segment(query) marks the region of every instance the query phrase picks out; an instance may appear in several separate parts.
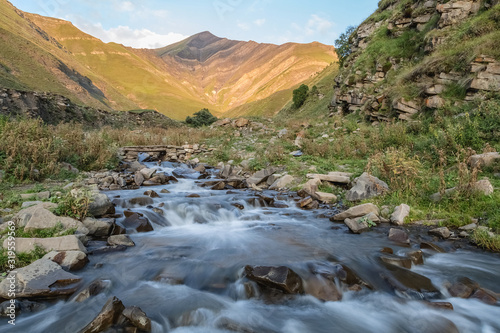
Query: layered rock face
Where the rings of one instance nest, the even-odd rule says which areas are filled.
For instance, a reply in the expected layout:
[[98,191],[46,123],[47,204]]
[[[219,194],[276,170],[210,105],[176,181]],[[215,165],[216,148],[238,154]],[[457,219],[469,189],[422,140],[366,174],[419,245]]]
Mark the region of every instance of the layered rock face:
[[[379,8],[373,15],[360,25],[350,38],[351,54],[346,60],[335,83],[335,92],[330,109],[345,113],[361,110],[371,121],[388,121],[392,119],[410,120],[423,110],[443,107],[447,101],[451,87],[458,87],[463,95],[461,99],[465,101],[471,101],[488,93],[500,91],[500,60],[496,55],[482,54],[485,49],[494,52],[495,48],[486,46],[471,48],[465,58],[450,65],[450,58],[447,59],[445,51],[458,50],[461,31],[465,24],[469,35],[462,37],[468,42],[477,38],[494,40],[487,35],[493,31],[485,31],[482,17],[491,18],[493,22],[497,21],[494,17],[500,10],[498,1],[471,0],[459,1],[432,0],[420,1],[389,0],[379,2]],[[402,87],[411,85],[416,92],[412,94],[400,93]]]

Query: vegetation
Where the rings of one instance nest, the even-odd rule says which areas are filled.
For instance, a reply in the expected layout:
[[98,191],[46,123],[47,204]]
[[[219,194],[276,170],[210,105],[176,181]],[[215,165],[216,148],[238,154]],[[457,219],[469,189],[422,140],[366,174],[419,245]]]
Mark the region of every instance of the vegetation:
[[297,109],[301,107],[304,103],[306,100],[308,96],[309,88],[307,85],[303,84],[301,86],[293,91],[293,99],[294,107]]
[[188,116],[185,121],[189,126],[193,127],[197,127],[208,126],[217,121],[217,117],[213,116],[208,109],[205,108],[195,113],[193,117]]
[[[37,260],[42,258],[47,252],[42,248],[36,245],[34,250],[28,253],[17,253],[15,258],[16,262],[16,268],[20,268],[28,265]],[[0,272],[4,273],[10,270],[8,262],[9,260],[9,255],[7,249],[3,248],[0,251]]]
[[74,195],[69,192],[62,200],[58,200],[58,206],[54,213],[60,216],[69,216],[81,221],[86,217],[88,212],[90,201],[90,196],[87,192],[83,192],[78,195]]
[[341,34],[337,40],[335,40],[334,44],[336,48],[335,50],[338,56],[339,62],[340,67],[342,67],[346,59],[351,53],[351,37],[353,33],[356,29],[357,28],[353,26],[349,26],[344,33]]

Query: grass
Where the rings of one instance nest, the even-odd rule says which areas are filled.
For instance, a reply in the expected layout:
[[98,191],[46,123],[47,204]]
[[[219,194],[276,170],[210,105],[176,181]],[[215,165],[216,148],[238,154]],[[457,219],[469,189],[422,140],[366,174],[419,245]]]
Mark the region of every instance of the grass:
[[[15,267],[18,268],[24,267],[43,257],[47,252],[40,247],[36,245],[34,250],[28,253],[16,253],[15,260]],[[10,271],[9,258],[9,252],[5,249],[3,247],[0,251],[0,273],[4,273],[1,275],[6,275],[6,272]]]

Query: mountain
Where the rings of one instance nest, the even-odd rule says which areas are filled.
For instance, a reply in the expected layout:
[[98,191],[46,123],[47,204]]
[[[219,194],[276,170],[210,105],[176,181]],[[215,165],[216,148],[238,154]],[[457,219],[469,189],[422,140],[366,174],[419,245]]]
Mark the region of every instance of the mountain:
[[[245,104],[264,100],[273,95],[286,92],[287,96],[282,103],[274,103],[269,110],[248,110],[254,113],[274,113],[291,99],[291,90],[310,78],[336,60],[334,48],[319,43],[303,44],[288,43],[283,45],[261,44],[254,42],[234,41],[217,37],[208,32],[203,32],[178,43],[155,50],[130,48],[116,43],[104,43],[98,39],[79,30],[68,21],[22,12],[5,0],[0,0],[0,86],[22,90],[52,92],[66,96],[74,102],[107,110],[153,109],[175,119],[182,119],[206,106],[217,115],[228,112]],[[263,103],[253,103],[257,109]]]
[[498,0],[450,0],[424,1],[384,0],[379,2],[379,8],[352,33],[348,42],[351,53],[344,61],[344,65],[335,81],[335,93],[331,106],[344,113],[360,111],[373,121],[386,121],[395,118],[403,120],[412,120],[429,111],[459,105],[476,100],[490,98],[500,91],[500,5]]

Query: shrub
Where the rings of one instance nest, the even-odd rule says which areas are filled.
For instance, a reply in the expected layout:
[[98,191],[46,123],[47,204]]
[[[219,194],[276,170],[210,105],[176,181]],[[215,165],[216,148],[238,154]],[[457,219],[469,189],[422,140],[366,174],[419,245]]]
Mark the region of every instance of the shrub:
[[190,126],[195,127],[199,127],[206,126],[210,125],[216,121],[217,121],[217,117],[213,116],[208,109],[204,108],[194,114],[194,117],[187,117],[185,122]]
[[299,108],[303,105],[307,98],[309,90],[308,86],[304,84],[302,84],[299,88],[294,90],[293,93],[293,99],[294,107],[298,109]]

